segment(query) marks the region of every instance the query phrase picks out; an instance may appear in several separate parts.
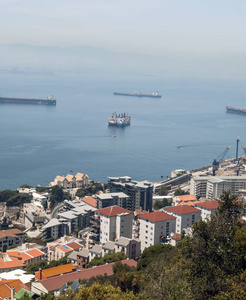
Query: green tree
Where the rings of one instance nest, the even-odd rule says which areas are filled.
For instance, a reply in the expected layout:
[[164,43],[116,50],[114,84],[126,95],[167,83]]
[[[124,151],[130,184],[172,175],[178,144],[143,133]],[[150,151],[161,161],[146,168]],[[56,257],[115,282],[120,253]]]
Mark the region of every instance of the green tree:
[[166,196],[168,193],[168,191],[165,185],[161,185],[160,189],[158,193],[160,196]]
[[143,270],[151,263],[157,260],[158,260],[159,255],[162,253],[170,252],[173,251],[173,247],[170,245],[166,245],[156,244],[156,245],[146,248],[143,252],[139,261],[138,260],[137,269],[139,270]]
[[228,276],[236,275],[240,270],[245,269],[245,251],[242,251],[242,246],[238,241],[241,235],[238,231],[242,226],[240,220],[240,215],[242,207],[241,203],[237,199],[237,197],[225,191],[221,197],[220,204],[217,215],[211,217],[211,221],[206,222],[201,220],[193,225],[193,233],[191,237],[185,237],[183,240],[183,253],[190,263],[190,281],[192,284],[192,291],[196,299],[208,299],[217,294],[225,289],[225,283]]
[[175,196],[188,195],[189,193],[190,192],[186,192],[180,188],[179,188],[177,189],[176,189],[174,194]]
[[101,257],[97,256],[93,258],[90,262],[87,267],[90,268],[94,266],[104,265],[104,264],[108,263],[117,262],[126,259],[127,257],[123,252],[113,253],[115,252],[109,253],[111,252],[104,254],[104,257]]
[[27,189],[33,188],[33,187],[27,184],[24,184],[19,187],[20,188],[29,188]]
[[172,201],[172,199],[164,199],[162,200],[156,200],[153,206],[154,209],[157,210],[158,210],[164,207],[169,206],[171,205]]

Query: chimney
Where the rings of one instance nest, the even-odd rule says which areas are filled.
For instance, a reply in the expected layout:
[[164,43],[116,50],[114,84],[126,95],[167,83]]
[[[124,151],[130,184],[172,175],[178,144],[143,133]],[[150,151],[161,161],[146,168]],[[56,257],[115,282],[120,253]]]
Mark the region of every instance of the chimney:
[[11,288],[11,300],[12,300],[16,299],[14,298],[15,292],[15,288]]
[[35,279],[42,280],[42,270],[40,267],[39,269],[36,273],[35,271]]

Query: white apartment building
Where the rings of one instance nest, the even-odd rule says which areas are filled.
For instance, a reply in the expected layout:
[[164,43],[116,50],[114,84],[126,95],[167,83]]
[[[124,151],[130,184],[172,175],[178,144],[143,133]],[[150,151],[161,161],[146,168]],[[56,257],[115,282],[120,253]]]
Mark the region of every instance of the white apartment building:
[[173,216],[167,213],[165,213],[161,211],[156,211],[158,212],[147,213],[140,216],[139,217],[140,226],[139,237],[141,244],[141,252],[146,248],[150,246],[152,246],[156,244],[160,244],[161,240],[161,239],[164,235],[165,237],[170,236],[170,234],[175,232],[176,224],[176,217]]
[[205,220],[210,220],[212,215],[215,214],[219,206],[219,205],[218,201],[214,200],[207,200],[209,201],[204,201],[198,204],[195,204],[195,207],[201,210],[201,214],[202,220],[207,221]]
[[243,175],[239,176],[202,176],[192,177],[190,184],[190,193],[195,195],[197,197],[206,198],[211,200],[216,199],[218,199],[223,192],[224,191],[230,191],[232,195],[233,194],[238,194],[240,190],[245,190],[246,188],[246,175]]
[[193,224],[199,220],[201,216],[201,210],[198,209],[191,206],[185,205],[179,205],[179,206],[164,208],[164,211],[169,214],[177,218],[176,221],[176,228],[175,232],[181,234],[184,229],[188,228]]
[[100,243],[105,243],[108,241],[113,241],[117,238],[123,237],[132,238],[133,216],[133,212],[117,206],[112,206],[104,208],[95,211],[95,214],[99,216],[100,218]]

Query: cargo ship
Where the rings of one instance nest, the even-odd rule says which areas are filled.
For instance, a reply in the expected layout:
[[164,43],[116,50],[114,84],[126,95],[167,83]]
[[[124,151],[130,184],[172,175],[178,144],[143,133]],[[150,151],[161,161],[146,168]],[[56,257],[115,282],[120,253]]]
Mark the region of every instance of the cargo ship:
[[56,105],[56,98],[55,100],[53,96],[50,96],[46,98],[48,99],[44,99],[26,98],[20,98],[4,97],[0,97],[0,103],[5,103],[22,104],[32,104],[49,105]]
[[115,126],[122,127],[129,126],[131,122],[131,117],[127,115],[124,113],[118,114],[117,116],[116,112],[114,113],[113,113],[112,117],[108,119],[108,126]]
[[241,109],[228,106],[226,106],[227,111],[228,113],[241,114],[246,115],[246,109]]
[[150,94],[143,94],[139,92],[131,93],[127,93],[115,92],[112,94],[117,95],[127,96],[140,97],[144,97],[157,98],[161,98],[162,96],[157,93],[159,92],[154,92]]

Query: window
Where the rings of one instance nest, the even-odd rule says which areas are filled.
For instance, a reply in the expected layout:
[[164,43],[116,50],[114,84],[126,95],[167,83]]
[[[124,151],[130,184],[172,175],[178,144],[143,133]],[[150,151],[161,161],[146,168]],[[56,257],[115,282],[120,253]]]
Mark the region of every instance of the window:
[[146,225],[146,228],[148,228],[148,225]]
[[147,235],[148,233],[148,231],[146,230]]
[[166,227],[169,227],[169,222],[167,222],[166,225]]

